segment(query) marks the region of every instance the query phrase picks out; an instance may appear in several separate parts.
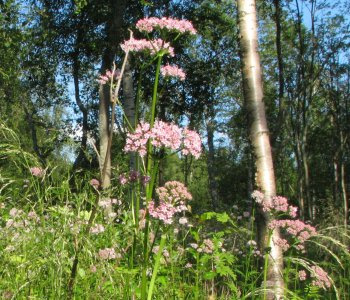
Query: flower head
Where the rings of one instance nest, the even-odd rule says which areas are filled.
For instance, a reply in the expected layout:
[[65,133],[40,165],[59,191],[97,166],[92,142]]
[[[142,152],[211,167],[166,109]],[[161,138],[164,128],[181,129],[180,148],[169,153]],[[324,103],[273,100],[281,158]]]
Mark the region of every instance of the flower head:
[[164,77],[176,77],[180,79],[181,81],[185,80],[186,75],[184,71],[180,68],[176,66],[172,66],[168,64],[166,65],[161,67],[160,71],[161,73]]
[[96,189],[98,189],[100,185],[100,182],[96,179],[95,178],[90,180],[90,185]]
[[153,31],[155,29],[166,29],[170,31],[174,31],[182,33],[186,33],[187,32],[191,34],[196,34],[196,31],[193,26],[191,22],[187,20],[181,20],[170,18],[165,18],[167,17],[160,18],[152,17],[150,18],[145,18],[140,20],[136,23],[136,27],[141,31],[144,31],[149,33]]
[[30,171],[33,176],[38,177],[43,177],[45,174],[45,170],[41,169],[43,168],[37,167],[33,167],[29,169],[31,170]]
[[183,141],[183,147],[182,154],[186,155],[191,154],[197,159],[198,159],[201,154],[201,139],[198,133],[189,129],[185,128],[183,131],[184,140]]
[[307,276],[306,272],[304,271],[306,270],[300,270],[298,273],[299,280],[302,281],[306,280]]
[[134,132],[129,132],[127,135],[126,144],[124,148],[124,152],[138,152],[141,157],[145,156],[147,152],[147,144],[150,139],[152,145],[157,148],[169,148],[174,151],[182,149],[182,154],[186,155],[191,154],[197,159],[201,153],[201,140],[199,135],[195,132],[186,128],[182,130],[180,127],[172,123],[166,123],[160,120],[156,120],[152,129],[149,123],[141,122],[136,128]]
[[117,80],[120,76],[120,70],[115,70],[114,72],[109,70],[108,69],[104,75],[100,75],[98,79],[97,78],[97,82],[101,84],[102,85],[106,84],[108,82],[113,80]]
[[117,256],[114,248],[107,248],[103,249],[100,249],[98,253],[98,256],[103,260],[115,259]]
[[170,54],[168,55],[172,57],[176,54],[174,54],[174,48],[170,46],[170,43],[166,42],[161,39],[151,40],[151,41],[144,39],[136,39],[132,38],[130,39],[125,41],[121,45],[121,47],[124,52],[128,51],[135,52],[147,52],[151,54],[151,55],[155,55],[162,51],[163,51],[163,54]]

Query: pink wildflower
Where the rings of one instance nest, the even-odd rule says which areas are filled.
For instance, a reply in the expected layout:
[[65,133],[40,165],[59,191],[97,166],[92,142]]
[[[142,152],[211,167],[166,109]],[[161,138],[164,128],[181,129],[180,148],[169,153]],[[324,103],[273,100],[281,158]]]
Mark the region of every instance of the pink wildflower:
[[113,80],[117,80],[120,76],[120,70],[115,70],[114,73],[112,71],[108,70],[107,70],[105,74],[106,75],[100,75],[98,80],[96,81],[102,85],[106,84],[108,82]]
[[31,170],[30,171],[33,176],[38,177],[43,177],[45,174],[45,170],[41,169],[43,168],[37,167],[33,167],[29,169]]
[[127,135],[126,144],[124,148],[125,153],[126,152],[138,152],[141,157],[145,156],[147,152],[146,146],[149,138],[150,138],[150,124],[148,123],[141,122],[136,128],[134,132],[135,133],[128,133]]
[[293,206],[289,206],[289,214],[292,218],[296,218],[297,214],[298,208]]
[[152,249],[152,253],[157,254],[159,250],[159,246],[154,246]]
[[171,149],[175,151],[176,150],[181,147],[181,142],[182,134],[181,130],[177,125],[173,124],[169,124],[159,120],[156,120],[152,129],[151,130],[150,137],[153,138],[151,142],[153,146],[160,148],[163,146]]
[[136,26],[140,31],[144,31],[149,33],[153,31],[153,30],[157,28],[162,29],[166,29],[172,31],[176,31],[181,33],[185,33],[187,32],[191,34],[196,34],[196,31],[193,26],[191,22],[187,20],[179,20],[171,18],[167,18],[165,17],[161,18],[151,17],[152,18],[147,18],[139,20],[136,24]]
[[299,280],[302,281],[306,280],[307,276],[306,272],[304,271],[306,270],[301,270],[298,272]]
[[284,251],[287,251],[288,250],[290,246],[287,241],[288,240],[286,240],[282,238],[278,238],[280,239],[273,240],[274,244],[279,247]]
[[184,225],[188,223],[188,222],[187,218],[183,217],[182,216],[179,220],[179,224]]
[[194,243],[190,243],[190,245],[193,249],[197,249],[198,248],[198,244]]
[[141,182],[144,186],[145,185],[150,182],[151,177],[146,175],[142,176],[141,177]]
[[187,201],[191,201],[192,200],[192,196],[188,191],[184,184],[180,182],[176,181],[170,181],[165,183],[164,187],[160,187],[156,189],[156,192],[160,200],[161,201],[174,204],[181,207],[180,211],[187,210],[182,208],[185,204]]
[[9,213],[11,217],[15,217],[14,218],[19,216],[24,212],[21,210],[16,209],[18,208],[12,208]]
[[96,189],[98,189],[100,185],[100,182],[96,179],[91,179],[90,181],[90,185],[94,187]]
[[[182,183],[175,181],[168,182],[162,187],[157,188],[156,191],[160,201],[159,206],[155,207],[155,203],[152,201],[149,202],[148,207],[149,213],[153,218],[161,220],[166,224],[172,224],[175,213],[180,212],[187,211],[186,201],[192,200],[192,195],[188,192],[186,187]],[[185,217],[182,221],[184,222]]]
[[199,135],[195,132],[185,128],[183,131],[177,125],[166,123],[160,120],[156,120],[152,129],[150,128],[150,124],[142,122],[138,125],[133,133],[128,133],[124,150],[126,152],[138,152],[141,157],[145,156],[147,152],[147,143],[150,139],[153,146],[159,148],[165,147],[175,151],[182,148],[182,152],[184,155],[191,154],[197,158],[200,156],[201,150],[201,141]]
[[102,199],[98,202],[98,205],[103,208],[108,208],[112,207],[113,204],[116,204],[121,205],[121,201],[117,199],[104,198]]
[[264,194],[261,192],[257,190],[255,190],[251,195],[252,198],[254,199],[256,203],[261,204],[264,200]]
[[126,174],[122,174],[120,175],[119,176],[119,181],[121,185],[124,185],[128,183],[128,178],[124,175]]
[[186,75],[182,69],[176,66],[172,66],[168,64],[166,66],[162,66],[160,70],[161,74],[165,77],[176,77],[180,79],[181,81],[185,80],[186,76]]
[[92,273],[96,273],[97,269],[95,265],[91,265],[90,268],[90,272]]
[[159,206],[155,207],[155,205],[154,201],[150,201],[148,204],[148,209],[149,213],[153,218],[158,219],[162,221],[166,224],[172,224],[173,220],[173,217],[176,212],[176,209],[172,204],[163,202],[160,203]]
[[182,154],[186,155],[191,154],[197,159],[198,159],[201,153],[201,139],[197,132],[185,128],[183,131],[183,135],[184,137]]
[[270,222],[269,227],[272,230],[276,228],[285,228],[288,233],[298,238],[301,243],[303,243],[312,236],[316,234],[316,230],[313,226],[306,224],[300,220],[274,220]]
[[122,50],[125,52],[128,50],[134,52],[144,52],[144,51],[148,52],[152,55],[156,55],[157,54],[161,51],[165,54],[169,54],[169,56],[173,57],[174,55],[174,48],[170,46],[170,43],[166,42],[161,39],[158,39],[150,41],[143,39],[138,40],[133,38],[130,39],[125,41],[121,45]]
[[208,254],[212,253],[214,249],[214,243],[209,239],[205,239],[203,242],[203,252],[204,252]]
[[312,285],[317,286],[324,289],[329,288],[330,288],[331,284],[329,277],[326,271],[324,271],[321,267],[317,266],[312,266],[311,268],[312,270],[312,272],[311,276],[316,279],[312,281]]
[[139,172],[135,170],[131,170],[129,174],[129,178],[130,182],[133,182],[137,181],[140,176],[140,173]]
[[93,234],[98,234],[104,232],[105,230],[104,226],[100,224],[97,224],[93,226],[90,229],[90,233]]
[[256,247],[257,245],[256,241],[254,240],[250,240],[247,242],[247,246],[249,247],[253,246],[251,247]]
[[277,211],[287,212],[289,207],[288,202],[286,198],[281,196],[276,196],[272,197],[272,208],[276,210]]
[[271,202],[266,201],[264,194],[261,192],[256,190],[252,193],[252,197],[256,202],[262,206],[263,211],[269,212],[273,210],[279,212],[283,212],[288,213],[291,217],[295,218],[297,216],[297,212],[298,208],[290,205],[289,206],[287,198],[280,196],[275,196],[271,197]]
[[100,249],[98,253],[99,257],[104,260],[115,259],[117,256],[115,251],[114,248],[106,248],[104,249]]

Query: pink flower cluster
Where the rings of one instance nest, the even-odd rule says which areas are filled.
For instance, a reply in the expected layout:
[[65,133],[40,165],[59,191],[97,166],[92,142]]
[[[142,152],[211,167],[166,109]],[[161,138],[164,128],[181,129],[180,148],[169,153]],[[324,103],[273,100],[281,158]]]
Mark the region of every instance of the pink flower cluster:
[[191,22],[187,20],[179,20],[171,18],[165,18],[167,17],[160,18],[153,17],[149,18],[145,18],[140,20],[136,23],[136,27],[141,31],[144,31],[149,33],[153,31],[155,28],[164,29],[176,31],[182,33],[188,32],[188,33],[192,34],[196,34],[196,31],[193,26]]
[[102,260],[106,260],[113,259],[117,258],[117,255],[114,248],[107,248],[103,249],[100,249],[98,253],[98,255]]
[[209,239],[204,239],[203,244],[203,252],[209,254],[211,254],[213,252],[214,248],[214,243]]
[[284,212],[288,213],[291,217],[295,218],[297,215],[297,207],[292,206],[288,204],[288,202],[287,198],[280,196],[273,196],[271,199],[271,203],[270,203],[266,201],[263,193],[257,190],[252,193],[252,197],[256,202],[262,206],[263,211],[268,212],[272,211],[273,210],[279,212]]
[[331,284],[329,277],[326,271],[324,271],[321,267],[317,266],[312,266],[311,269],[312,270],[311,277],[316,278],[312,281],[312,285],[317,286],[324,289],[329,288],[330,288]]
[[176,77],[183,81],[185,80],[186,76],[185,72],[180,68],[176,66],[172,66],[168,64],[166,65],[161,67],[160,71],[163,76],[166,77]]
[[98,79],[97,78],[97,82],[103,85],[112,80],[113,77],[113,80],[117,80],[119,78],[120,74],[120,70],[116,70],[113,74],[113,72],[109,70],[108,69],[104,75],[100,75]]
[[93,234],[98,234],[104,232],[105,230],[104,226],[101,224],[96,224],[90,228],[90,233]]
[[300,220],[292,220],[286,219],[288,220],[274,220],[270,222],[269,227],[271,229],[282,228],[286,229],[287,232],[293,236],[297,237],[299,239],[300,243],[303,243],[312,236],[316,234],[316,230],[313,226],[306,224]]
[[90,185],[96,189],[98,189],[100,185],[100,184],[99,180],[98,180],[94,178],[90,180]]
[[37,167],[33,167],[29,169],[31,170],[30,171],[33,176],[38,177],[39,177],[39,178],[44,176],[45,174],[45,170],[41,169],[43,168]]
[[126,152],[138,152],[141,157],[145,156],[147,152],[147,143],[150,138],[151,140],[151,144],[156,147],[159,148],[165,147],[175,151],[182,148],[182,154],[186,155],[191,154],[197,159],[198,159],[201,153],[201,140],[199,134],[186,128],[183,130],[174,124],[169,124],[162,121],[156,120],[152,129],[148,123],[142,122],[138,125],[133,133],[128,133],[124,150]]
[[126,185],[126,184],[135,182],[139,180],[139,178],[141,182],[144,186],[145,185],[150,181],[150,176],[144,175],[140,175],[140,173],[138,171],[132,170],[128,173],[130,174],[124,173],[119,175],[119,181],[121,185]]
[[166,123],[162,121],[157,120],[154,124],[150,134],[151,139],[151,144],[156,147],[159,148],[164,147],[169,148],[174,151],[180,148],[182,140],[182,130],[176,125],[172,123]]
[[289,245],[287,240],[282,238],[277,238],[279,239],[273,240],[273,241],[275,245],[280,247],[282,250],[283,251],[287,251],[289,249],[290,245]]
[[180,205],[181,209],[181,211],[187,210],[186,206],[185,205],[187,201],[191,201],[192,200],[192,196],[188,191],[184,184],[180,182],[176,181],[170,181],[165,183],[164,187],[160,187],[156,189],[156,192],[161,202],[166,202],[171,203],[176,205]]
[[105,209],[110,208],[115,204],[120,205],[122,204],[121,200],[120,200],[113,198],[101,198],[103,199],[99,200],[98,205],[99,206]]
[[187,201],[192,200],[192,195],[188,191],[186,187],[182,183],[175,181],[172,181],[165,183],[164,187],[157,188],[156,192],[159,197],[160,203],[156,208],[154,201],[150,201],[148,205],[148,209],[149,213],[153,218],[161,220],[166,224],[172,224],[175,213],[186,211],[188,210],[186,204]]
[[150,201],[148,205],[148,209],[149,213],[153,218],[158,219],[162,221],[166,224],[172,224],[174,215],[177,211],[173,204],[164,202],[161,202],[156,208],[154,201]]
[[128,133],[127,135],[126,144],[124,148],[125,153],[126,152],[138,152],[141,157],[145,156],[147,153],[147,149],[146,147],[148,140],[151,136],[150,124],[149,123],[141,122],[136,128],[134,132],[132,133]]
[[124,52],[128,51],[135,52],[144,52],[144,51],[148,52],[152,55],[156,55],[157,54],[161,51],[163,51],[167,54],[172,57],[175,55],[174,52],[174,48],[170,46],[170,43],[166,42],[161,39],[151,40],[151,41],[144,39],[136,39],[132,38],[130,39],[125,41],[121,45],[121,47]]
[[298,272],[299,280],[301,281],[305,281],[307,277],[307,275],[305,271],[306,270],[301,270]]

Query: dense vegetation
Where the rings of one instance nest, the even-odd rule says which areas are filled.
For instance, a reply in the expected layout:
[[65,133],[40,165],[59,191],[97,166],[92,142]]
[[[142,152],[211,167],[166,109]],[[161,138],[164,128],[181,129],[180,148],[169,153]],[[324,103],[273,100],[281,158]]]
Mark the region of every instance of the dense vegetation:
[[[243,18],[235,1],[193,0],[178,1],[104,0],[47,1],[43,0],[2,0],[0,7],[0,299],[273,299],[279,284],[286,299],[348,299],[350,295],[349,173],[350,89],[350,20],[348,16],[350,5],[347,1],[307,0],[276,0],[256,1],[264,102],[274,165],[276,193],[270,194],[261,183],[261,177],[251,124],[255,122],[247,96]],[[283,253],[282,269],[274,273],[274,251]]]

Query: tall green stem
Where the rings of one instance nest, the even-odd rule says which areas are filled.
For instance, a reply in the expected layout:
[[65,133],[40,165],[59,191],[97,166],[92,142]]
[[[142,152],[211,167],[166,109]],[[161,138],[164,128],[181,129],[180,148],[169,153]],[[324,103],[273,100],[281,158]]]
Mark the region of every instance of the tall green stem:
[[[146,214],[146,221],[144,233],[144,260],[142,273],[141,286],[141,299],[144,300],[146,299],[147,289],[147,271],[149,255],[148,246],[149,224],[149,217],[147,212]],[[146,187],[146,211],[148,203],[152,196],[155,180],[157,173],[157,163],[154,167],[152,157],[153,148],[152,144],[148,141],[147,152],[147,162],[146,175],[151,176],[151,180]],[[162,55],[158,56],[154,85],[151,108],[150,127],[152,128],[154,124],[156,112],[156,106],[158,95],[158,89],[159,77]]]
[[162,254],[164,245],[166,240],[166,235],[164,234],[162,234],[160,243],[157,255],[156,257],[155,264],[153,271],[152,276],[150,283],[148,295],[147,300],[151,300],[152,298],[153,291],[156,278],[160,263],[160,259]]
[[156,106],[158,95],[158,89],[159,77],[161,62],[162,58],[161,54],[158,58],[156,70],[155,81],[154,86],[152,100],[151,115],[150,124],[152,128],[154,123],[155,117]]

